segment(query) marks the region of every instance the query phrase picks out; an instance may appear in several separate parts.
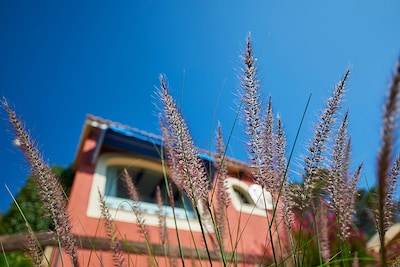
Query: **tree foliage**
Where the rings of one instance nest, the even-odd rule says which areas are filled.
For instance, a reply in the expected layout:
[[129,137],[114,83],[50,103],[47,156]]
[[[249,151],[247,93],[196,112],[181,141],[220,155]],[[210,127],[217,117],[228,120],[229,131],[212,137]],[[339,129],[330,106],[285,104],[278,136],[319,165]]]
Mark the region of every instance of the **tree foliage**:
[[[35,182],[35,177],[31,176],[27,179],[26,183],[15,198],[30,226],[34,232],[48,230],[52,228],[51,223],[51,219],[47,217],[46,212],[41,201],[40,193]],[[22,233],[26,233],[26,224],[24,219],[16,204],[12,203],[9,208],[7,213],[0,215],[0,235],[4,235]],[[31,266],[31,262],[30,258],[25,256],[24,252],[16,251],[5,253],[0,253],[0,266]],[[73,182],[74,173],[71,168],[64,169],[60,167],[56,166],[51,169],[59,178],[65,192],[68,196]]]
[[[33,231],[41,231],[51,229],[50,221],[47,217],[41,201],[40,195],[35,183],[35,177],[29,176],[25,185],[19,192],[16,198],[16,201],[30,225]],[[26,232],[25,222],[16,204],[14,202],[9,208],[8,212],[4,214],[0,222],[0,235],[9,234],[22,233]],[[74,174],[71,168],[63,169],[60,167],[56,166],[51,169],[59,178],[67,195],[69,194],[73,179]]]

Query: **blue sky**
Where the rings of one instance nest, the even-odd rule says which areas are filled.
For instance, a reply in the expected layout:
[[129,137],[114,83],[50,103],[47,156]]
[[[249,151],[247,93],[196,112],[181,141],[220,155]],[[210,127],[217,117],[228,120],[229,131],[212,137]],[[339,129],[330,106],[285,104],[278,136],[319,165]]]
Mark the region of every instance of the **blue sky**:
[[[88,113],[155,133],[159,132],[154,90],[160,73],[166,73],[173,94],[182,104],[183,112],[192,132],[196,145],[208,150],[215,131],[215,119],[220,119],[227,138],[233,125],[237,110],[240,68],[240,54],[243,50],[247,33],[251,32],[255,53],[257,57],[264,101],[271,95],[274,111],[280,114],[284,122],[289,144],[291,148],[308,97],[312,93],[311,102],[291,166],[293,178],[305,151],[317,116],[333,87],[347,69],[351,68],[347,97],[343,105],[350,113],[350,130],[353,146],[352,168],[364,161],[365,167],[360,183],[362,187],[374,185],[375,159],[378,150],[381,109],[394,66],[400,54],[400,37],[398,15],[400,4],[398,0],[376,1],[367,0],[307,1],[107,1],[0,1],[0,95],[6,97],[25,122],[49,163],[68,167],[74,158],[85,117]],[[15,195],[24,183],[29,172],[21,154],[12,144],[13,138],[2,109],[0,140],[0,210],[5,212],[12,201],[5,188],[5,183]],[[243,123],[238,123],[234,129],[228,155],[246,161],[247,155],[244,148]]]

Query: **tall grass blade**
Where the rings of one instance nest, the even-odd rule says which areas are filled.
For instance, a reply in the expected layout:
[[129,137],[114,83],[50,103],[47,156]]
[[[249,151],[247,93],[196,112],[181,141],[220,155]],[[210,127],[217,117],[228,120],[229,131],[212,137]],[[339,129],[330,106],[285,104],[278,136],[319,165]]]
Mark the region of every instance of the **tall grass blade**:
[[71,232],[71,226],[67,210],[67,201],[61,186],[56,176],[52,172],[50,167],[44,160],[37,146],[27,130],[25,128],[22,122],[18,117],[15,111],[11,109],[6,99],[4,98],[2,103],[9,117],[9,120],[14,130],[14,134],[19,141],[21,150],[25,156],[27,162],[30,166],[32,172],[36,179],[36,183],[41,193],[44,208],[49,211],[49,216],[52,218],[56,233],[62,248],[70,257],[72,262],[75,267],[79,266],[78,257],[76,249],[76,242]]
[[387,209],[388,198],[392,198],[388,193],[388,188],[391,184],[390,177],[390,170],[393,160],[394,147],[396,140],[396,133],[399,108],[399,103],[398,105],[400,90],[400,61],[397,65],[395,73],[393,77],[392,83],[389,89],[389,93],[384,108],[383,114],[382,139],[382,143],[378,154],[377,167],[378,197],[378,230],[381,246],[380,252],[381,258],[381,265],[386,267],[387,261],[386,257],[385,236],[386,232],[391,223],[385,213]]

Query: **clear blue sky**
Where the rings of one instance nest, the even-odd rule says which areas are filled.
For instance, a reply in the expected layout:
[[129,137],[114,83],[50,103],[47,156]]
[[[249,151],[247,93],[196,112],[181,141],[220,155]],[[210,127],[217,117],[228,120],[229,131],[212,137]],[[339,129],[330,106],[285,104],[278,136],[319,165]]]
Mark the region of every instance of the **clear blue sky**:
[[[9,100],[24,120],[51,165],[69,166],[73,161],[85,116],[89,113],[151,132],[159,133],[157,111],[154,107],[154,87],[158,85],[158,74],[166,73],[173,93],[182,103],[184,115],[191,129],[197,146],[208,149],[215,131],[214,116],[221,121],[227,139],[235,117],[241,63],[239,56],[244,47],[246,34],[251,32],[261,80],[264,101],[272,94],[274,111],[281,114],[287,133],[289,147],[293,145],[294,137],[309,94],[313,95],[291,167],[297,171],[316,117],[333,87],[349,66],[352,71],[348,85],[347,98],[343,106],[350,110],[350,128],[353,144],[353,167],[363,161],[365,165],[360,186],[374,185],[375,160],[379,139],[381,108],[393,69],[400,53],[400,23],[398,19],[399,0],[375,1],[370,0],[256,1],[20,1],[4,0],[0,2],[0,94]],[[0,154],[0,210],[4,212],[12,201],[5,189],[6,183],[15,195],[24,183],[29,171],[20,153],[12,144],[12,136],[7,124],[5,111],[1,111]],[[229,155],[242,160],[247,158],[244,146],[243,124],[238,124],[233,133]]]

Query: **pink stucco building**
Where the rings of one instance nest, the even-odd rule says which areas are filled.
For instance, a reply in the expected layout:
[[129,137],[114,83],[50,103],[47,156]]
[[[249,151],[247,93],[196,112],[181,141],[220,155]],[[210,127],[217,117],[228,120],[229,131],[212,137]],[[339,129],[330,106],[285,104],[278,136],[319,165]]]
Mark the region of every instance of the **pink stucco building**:
[[[179,266],[183,265],[177,242],[177,227],[185,264],[199,266],[210,266],[210,261],[207,254],[203,255],[205,247],[199,222],[188,198],[181,198],[175,187],[175,220],[172,214],[172,209],[167,199],[162,209],[165,218],[168,240],[164,247],[160,235],[159,209],[155,201],[155,189],[158,185],[165,192],[164,173],[169,173],[161,161],[162,141],[161,137],[113,122],[91,116],[87,116],[80,139],[76,156],[73,166],[76,172],[69,200],[68,209],[73,228],[73,233],[84,240],[91,239],[92,245],[87,248],[78,248],[80,266],[113,266],[112,252],[103,247],[96,247],[108,238],[101,213],[99,198],[99,192],[103,195],[114,221],[122,246],[126,251],[123,257],[127,266],[169,266],[174,262]],[[274,224],[269,232],[268,220],[272,215],[272,197],[268,192],[264,192],[264,201],[256,200],[254,194],[255,189],[247,164],[227,158],[228,177],[226,182],[230,203],[226,211],[226,225],[227,233],[223,239],[226,256],[234,250],[236,257],[227,260],[236,262],[238,266],[259,266],[268,263],[267,259],[271,254],[271,234],[274,244],[285,245],[283,232],[276,234],[282,228]],[[138,188],[140,196],[140,204],[150,239],[148,244],[139,230],[132,207],[134,203],[129,199],[119,178],[123,169],[128,170]],[[211,253],[213,266],[221,266],[222,262],[212,222],[204,220],[202,225],[207,232],[207,244]],[[69,258],[55,248],[46,251],[52,254],[52,266],[69,266]],[[216,170],[215,160],[212,155],[205,153],[199,155],[207,168],[212,181]],[[153,256],[146,253],[149,244],[152,248]],[[167,256],[163,248],[169,248]],[[209,199],[213,199],[212,192]]]

